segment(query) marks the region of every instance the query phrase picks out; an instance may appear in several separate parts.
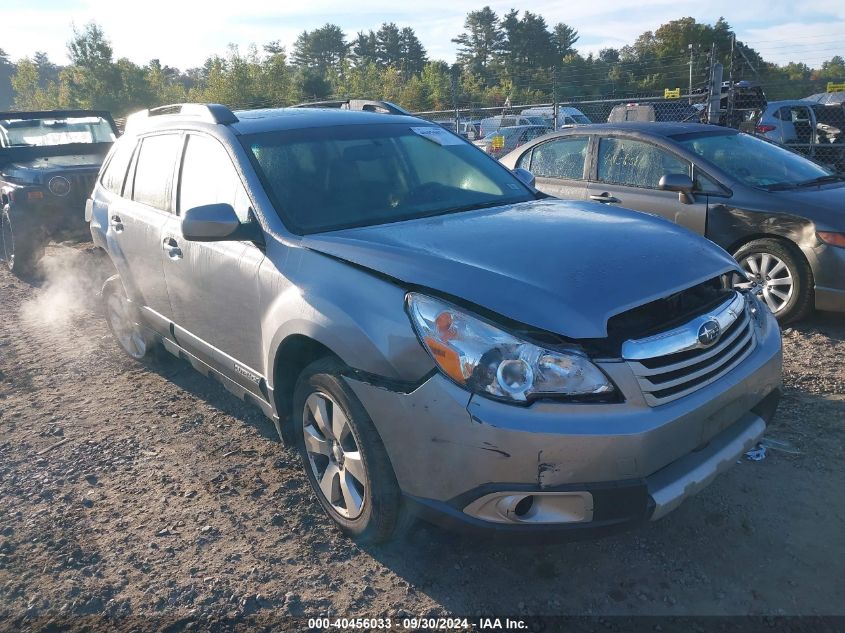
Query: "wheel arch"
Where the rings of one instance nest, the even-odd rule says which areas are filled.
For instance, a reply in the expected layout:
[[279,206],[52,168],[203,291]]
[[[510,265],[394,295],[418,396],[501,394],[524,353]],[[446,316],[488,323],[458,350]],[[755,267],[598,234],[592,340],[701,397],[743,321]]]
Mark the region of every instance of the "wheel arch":
[[289,335],[283,339],[276,349],[272,367],[273,393],[274,403],[279,420],[279,430],[285,443],[292,444],[293,440],[291,424],[293,397],[296,383],[303,370],[315,361],[325,358],[333,358],[346,365],[335,352],[323,342],[304,334],[297,333]]

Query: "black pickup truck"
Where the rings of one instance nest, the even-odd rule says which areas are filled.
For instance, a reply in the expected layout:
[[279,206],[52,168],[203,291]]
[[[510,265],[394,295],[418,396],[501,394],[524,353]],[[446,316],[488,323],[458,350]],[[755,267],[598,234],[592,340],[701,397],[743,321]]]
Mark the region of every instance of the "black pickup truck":
[[77,110],[34,112],[0,112],[0,240],[0,257],[14,274],[26,274],[31,272],[43,253],[45,245],[52,239],[63,239],[85,234],[87,228],[84,216],[85,203],[92,189],[101,165],[116,137],[117,131],[111,115],[104,111]]

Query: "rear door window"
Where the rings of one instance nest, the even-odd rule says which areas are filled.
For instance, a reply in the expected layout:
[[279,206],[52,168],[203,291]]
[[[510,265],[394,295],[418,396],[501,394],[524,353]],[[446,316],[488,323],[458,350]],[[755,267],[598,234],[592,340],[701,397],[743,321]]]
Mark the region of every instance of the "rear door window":
[[546,178],[583,180],[583,176],[589,137],[567,137],[555,139],[536,146],[533,151],[530,169],[535,176]]
[[179,213],[194,207],[218,203],[231,204],[242,223],[250,220],[250,203],[239,176],[227,152],[220,142],[208,136],[197,134],[193,134],[189,136],[182,164],[179,194]]
[[118,144],[105,170],[101,179],[101,184],[109,191],[117,195],[122,195],[125,180],[130,162],[136,146],[136,142],[126,141]]
[[600,182],[646,188],[657,189],[662,176],[668,174],[679,174],[690,175],[690,164],[667,151],[649,143],[632,139],[611,137],[600,139],[598,155],[598,178]]
[[182,138],[177,134],[162,134],[144,138],[141,144],[136,165],[132,200],[165,211],[171,212],[171,196],[173,175],[177,158],[181,148]]

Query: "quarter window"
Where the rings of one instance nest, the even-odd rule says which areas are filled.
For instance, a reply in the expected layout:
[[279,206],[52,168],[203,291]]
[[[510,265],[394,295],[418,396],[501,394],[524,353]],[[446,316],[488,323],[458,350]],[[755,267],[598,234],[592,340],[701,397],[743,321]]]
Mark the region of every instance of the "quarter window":
[[185,152],[182,166],[179,196],[179,208],[181,213],[190,208],[209,204],[226,203],[232,205],[239,219],[244,223],[250,220],[249,212],[250,206],[249,199],[230,158],[223,146],[213,138],[203,135],[190,135]]
[[126,142],[118,143],[114,153],[111,158],[101,180],[102,185],[109,191],[117,195],[121,196],[127,172],[136,144],[127,140]]
[[141,144],[135,172],[132,200],[169,212],[171,208],[170,204],[172,180],[175,163],[181,144],[181,137],[176,134],[165,134],[144,138]]
[[567,137],[557,139],[540,144],[534,148],[531,164],[531,171],[536,177],[579,180],[583,179],[584,168],[588,142],[588,137]]
[[631,139],[613,138],[604,138],[600,140],[598,156],[598,180],[607,183],[657,189],[661,177],[667,174],[679,174],[690,175],[690,164],[651,144]]

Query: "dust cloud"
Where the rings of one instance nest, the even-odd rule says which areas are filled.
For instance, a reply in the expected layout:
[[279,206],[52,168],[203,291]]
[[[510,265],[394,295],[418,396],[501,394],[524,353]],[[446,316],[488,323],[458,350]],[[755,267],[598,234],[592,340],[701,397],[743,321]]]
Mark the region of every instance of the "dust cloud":
[[79,349],[83,342],[74,339],[80,319],[100,318],[99,292],[106,275],[101,257],[94,248],[78,249],[61,246],[47,247],[45,255],[39,264],[40,284],[36,286],[34,296],[21,305],[21,319],[23,324],[43,336],[54,337]]

